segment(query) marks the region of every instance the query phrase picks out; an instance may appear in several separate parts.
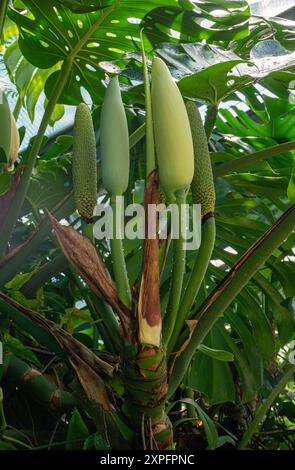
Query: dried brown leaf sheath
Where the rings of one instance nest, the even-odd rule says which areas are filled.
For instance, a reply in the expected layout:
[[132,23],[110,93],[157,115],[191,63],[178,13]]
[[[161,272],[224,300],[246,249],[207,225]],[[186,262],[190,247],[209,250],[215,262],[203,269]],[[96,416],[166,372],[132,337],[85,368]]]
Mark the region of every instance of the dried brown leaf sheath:
[[153,171],[149,177],[148,185],[145,192],[145,241],[144,248],[143,271],[141,283],[138,307],[139,333],[141,343],[145,343],[159,346],[161,333],[161,314],[160,305],[159,282],[159,264],[158,253],[159,247],[158,242],[157,229],[155,238],[148,238],[149,226],[158,223],[156,214],[151,215],[156,220],[149,220],[148,207],[150,204],[157,205],[159,197],[159,184],[157,172]]
[[75,371],[80,383],[84,390],[89,400],[101,406],[106,411],[113,411],[114,408],[109,399],[107,393],[104,383],[101,377],[98,376],[88,364],[83,361],[76,355],[72,354],[70,358],[70,362],[72,366]]
[[116,287],[104,263],[100,257],[94,245],[85,237],[71,227],[62,226],[49,212],[48,215],[65,256],[77,272],[89,286],[93,292],[102,298],[111,305],[113,309],[117,312],[120,318],[124,335],[128,340],[131,332],[130,325],[132,315],[131,311],[123,304],[119,298]]

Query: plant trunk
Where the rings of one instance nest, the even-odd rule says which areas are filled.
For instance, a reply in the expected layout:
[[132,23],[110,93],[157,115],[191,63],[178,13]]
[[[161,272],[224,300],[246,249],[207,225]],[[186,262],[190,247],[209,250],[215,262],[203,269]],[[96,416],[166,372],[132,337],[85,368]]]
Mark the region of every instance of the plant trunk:
[[167,396],[168,385],[167,380],[167,368],[165,351],[159,347],[140,346],[142,348],[135,352],[131,352],[125,361],[123,369],[125,392],[125,400],[122,410],[127,420],[130,427],[136,432],[137,438],[136,446],[144,450],[161,449],[167,449],[171,447],[173,440],[173,435],[171,422],[165,412],[165,403]]

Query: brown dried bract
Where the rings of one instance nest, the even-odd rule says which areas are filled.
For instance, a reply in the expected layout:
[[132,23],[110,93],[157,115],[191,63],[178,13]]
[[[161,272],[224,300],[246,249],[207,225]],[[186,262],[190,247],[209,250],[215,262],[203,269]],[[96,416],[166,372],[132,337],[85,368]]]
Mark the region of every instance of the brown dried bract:
[[186,348],[188,345],[190,341],[194,331],[198,323],[198,320],[186,320],[185,322],[189,329],[189,335],[181,347],[177,352],[173,353],[172,353],[174,357],[170,368],[169,371],[169,375],[171,375],[173,370],[174,366],[176,360]]
[[107,391],[103,380],[95,373],[91,367],[77,356],[74,354],[72,354],[70,360],[71,365],[75,371],[81,385],[89,400],[94,403],[101,406],[105,411],[113,411],[114,409],[108,397]]
[[149,175],[148,186],[145,192],[145,239],[142,278],[141,282],[139,308],[142,316],[150,327],[160,325],[161,321],[160,296],[159,291],[159,258],[158,254],[159,250],[159,244],[157,235],[154,239],[148,237],[149,224],[158,224],[158,220],[150,221],[148,215],[148,206],[151,204],[157,205],[159,197],[159,182],[157,172],[154,171]]
[[129,340],[131,332],[130,324],[132,313],[122,302],[119,298],[117,290],[115,285],[103,261],[99,255],[94,245],[85,237],[71,227],[63,226],[48,212],[48,216],[51,222],[62,249],[66,257],[75,270],[89,286],[93,292],[106,301],[118,314],[120,318],[124,335]]

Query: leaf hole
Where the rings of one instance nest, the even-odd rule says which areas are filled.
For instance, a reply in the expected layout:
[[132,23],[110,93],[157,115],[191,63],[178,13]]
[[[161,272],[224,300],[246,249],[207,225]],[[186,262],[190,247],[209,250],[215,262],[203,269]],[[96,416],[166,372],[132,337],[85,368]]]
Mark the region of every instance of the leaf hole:
[[124,37],[126,38],[125,39],[129,40],[134,41],[140,42],[140,38],[128,35]]
[[48,48],[49,46],[49,44],[44,41],[41,40],[40,43],[44,48]]
[[111,37],[117,37],[117,34],[115,34],[111,32],[108,32],[107,31],[106,36]]
[[99,43],[95,42],[90,42],[92,43],[88,43],[87,46],[88,48],[92,48],[99,47],[100,45]]
[[86,64],[86,68],[91,71],[94,72],[96,72],[96,70],[92,65],[88,64]]
[[111,52],[120,53],[118,54],[123,54],[124,52],[123,50],[116,48],[111,48],[113,47],[107,49]]
[[81,86],[80,89],[81,95],[85,103],[93,105],[92,104],[92,100],[91,96],[85,87]]
[[84,27],[83,22],[83,21],[79,19],[77,21],[77,25],[79,29],[83,29],[83,25]]
[[132,24],[139,24],[141,23],[141,19],[133,17],[129,17],[128,19],[127,17],[127,21]]
[[72,31],[70,30],[68,30],[68,35],[70,38],[74,38],[72,37],[74,36]]
[[57,8],[54,6],[53,9],[57,17],[60,22],[63,22],[63,18],[60,14]]

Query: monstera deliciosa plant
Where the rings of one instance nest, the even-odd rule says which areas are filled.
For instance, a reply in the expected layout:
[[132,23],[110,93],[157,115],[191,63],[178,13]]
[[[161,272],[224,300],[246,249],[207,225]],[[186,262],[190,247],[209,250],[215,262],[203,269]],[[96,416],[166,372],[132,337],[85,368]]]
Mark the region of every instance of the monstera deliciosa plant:
[[[0,449],[224,449],[294,449],[294,401],[295,275],[295,177],[294,168],[295,132],[294,76],[295,62],[295,24],[284,19],[253,16],[245,1],[135,0],[3,0],[0,7],[1,69],[0,138]],[[165,238],[157,212],[149,212],[150,205],[174,205],[178,211],[179,233],[174,237],[171,217],[167,216]],[[103,205],[106,213],[112,211],[112,236],[97,237],[105,219],[98,209]],[[186,250],[183,230],[192,224],[200,245]],[[120,219],[124,228],[141,224],[144,237],[127,237],[118,232]],[[48,133],[57,122],[62,130],[68,111],[75,115],[73,128]],[[135,221],[123,209],[133,203],[144,209]],[[195,227],[193,207],[200,207],[201,227]],[[39,124],[36,135],[29,134],[30,122]],[[155,229],[155,237],[148,236],[151,224]]]

